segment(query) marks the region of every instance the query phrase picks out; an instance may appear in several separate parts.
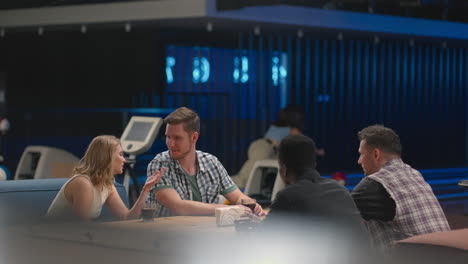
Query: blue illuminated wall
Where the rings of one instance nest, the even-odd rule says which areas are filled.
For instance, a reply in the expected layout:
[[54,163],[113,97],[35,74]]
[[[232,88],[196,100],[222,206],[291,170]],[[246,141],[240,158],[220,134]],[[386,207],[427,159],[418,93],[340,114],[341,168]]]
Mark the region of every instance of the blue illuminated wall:
[[[315,139],[318,145],[326,149],[326,156],[317,160],[321,172],[341,170],[357,172],[361,170],[356,161],[358,144],[356,133],[365,126],[375,123],[382,123],[393,128],[400,134],[403,144],[403,158],[417,168],[466,166],[466,92],[468,85],[468,45],[462,42],[454,43],[448,40],[444,49],[441,39],[424,41],[415,37],[413,42],[406,38],[381,39],[376,44],[373,34],[360,33],[359,38],[345,33],[342,41],[324,32],[303,32],[303,38],[295,34],[287,35],[282,31],[254,33],[183,30],[179,31],[146,29],[129,32],[90,32],[85,35],[79,33],[32,35],[25,34],[9,35],[0,41],[0,71],[6,72],[9,119],[12,125],[8,136],[7,165],[13,171],[25,146],[32,144],[57,146],[81,156],[91,138],[100,134],[122,135],[126,115],[114,113],[97,113],[95,109],[116,108],[151,108],[172,109],[185,105],[198,111],[202,118],[202,134],[197,148],[217,155],[231,174],[235,174],[245,160],[249,143],[263,135],[281,107],[292,102],[304,108],[307,120],[305,133]],[[152,149],[136,164],[143,175],[148,163],[156,153],[166,149],[163,138],[159,138]],[[70,108],[84,109],[83,113],[70,113]]]
[[234,174],[245,160],[248,144],[253,140],[262,136],[270,123],[275,120],[277,111],[287,104],[296,104],[303,108],[307,118],[305,133],[315,139],[318,145],[326,149],[326,156],[319,159],[319,168],[326,171],[345,170],[359,170],[357,163],[357,132],[365,126],[378,123],[394,128],[401,136],[404,151],[403,158],[417,167],[426,168],[464,165],[465,159],[466,110],[465,106],[468,70],[467,65],[468,49],[460,47],[444,47],[437,43],[413,43],[407,40],[383,40],[376,42],[372,39],[351,39],[339,40],[314,36],[255,36],[251,34],[239,34],[238,49],[179,46],[168,46],[166,65],[167,87],[162,96],[163,107],[175,107],[186,105],[198,110],[204,121],[199,148],[219,155],[230,172]]
[[360,169],[356,166],[358,141],[355,133],[366,126],[377,123],[391,127],[399,133],[403,146],[403,158],[418,168],[457,166],[463,166],[465,162],[466,128],[466,90],[468,86],[468,49],[459,47],[444,47],[438,43],[413,43],[405,39],[375,42],[370,40],[352,40],[318,39],[307,37],[303,39],[294,39],[295,53],[294,83],[291,87],[294,91],[293,102],[304,107],[308,117],[307,132],[315,138],[318,143],[323,145],[327,151],[327,157],[322,162],[332,170],[353,168]]
[[[466,92],[468,85],[468,45],[448,41],[444,49],[441,40],[426,42],[415,38],[414,43],[405,38],[381,39],[376,43],[373,35],[354,37],[345,33],[342,41],[328,34],[305,32],[300,39],[297,34],[285,35],[281,32],[260,34],[232,32],[163,32],[149,29],[145,31],[95,33],[47,34],[41,37],[23,35],[9,36],[0,41],[0,71],[7,72],[9,118],[12,125],[8,140],[8,167],[14,168],[25,146],[31,144],[57,146],[81,156],[90,139],[99,134],[121,135],[124,125],[122,115],[90,112],[105,108],[153,108],[172,109],[185,105],[198,111],[202,118],[202,134],[197,148],[217,155],[231,174],[235,174],[245,160],[249,143],[263,135],[281,107],[292,102],[304,108],[307,120],[305,133],[315,139],[318,145],[326,149],[326,156],[317,160],[321,172],[341,170],[357,172],[361,170],[357,164],[357,132],[365,126],[375,123],[382,123],[393,128],[400,134],[403,144],[403,159],[418,168],[465,166],[466,156]],[[147,164],[157,152],[165,150],[164,141],[161,137],[138,164],[143,175]],[[87,109],[82,114],[69,112],[70,107]],[[45,108],[51,109],[49,113],[38,111]]]
[[[175,93],[190,92],[199,94],[208,92],[213,93],[232,94],[233,89],[242,89],[239,87],[248,87],[257,84],[258,70],[266,73],[268,77],[268,81],[274,87],[285,93],[287,88],[287,78],[288,72],[287,65],[288,59],[285,53],[276,51],[260,53],[256,51],[251,51],[244,49],[229,49],[202,47],[194,47],[174,46],[172,45],[167,48],[166,69],[165,68],[167,85],[166,92],[171,93]],[[281,103],[285,106],[285,100]],[[262,64],[262,68],[257,67]]]
[[214,153],[221,157],[225,157],[223,161],[228,168],[235,172],[240,163],[245,160],[246,148],[250,142],[264,133],[269,123],[275,119],[277,111],[286,105],[287,101],[288,73],[288,56],[286,52],[281,52],[272,48],[265,50],[256,50],[240,47],[236,49],[226,48],[202,47],[169,45],[167,49],[166,70],[167,85],[163,95],[164,107],[170,107],[174,108],[184,105],[194,108],[198,111],[202,119],[202,134],[200,138],[198,148]]

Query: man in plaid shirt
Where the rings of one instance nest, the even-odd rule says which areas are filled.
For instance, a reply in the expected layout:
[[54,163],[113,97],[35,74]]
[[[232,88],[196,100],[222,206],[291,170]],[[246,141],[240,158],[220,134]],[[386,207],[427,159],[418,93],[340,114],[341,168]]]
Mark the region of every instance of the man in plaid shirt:
[[366,177],[353,189],[352,196],[369,230],[373,246],[386,252],[396,241],[417,235],[450,230],[446,217],[430,186],[418,171],[401,161],[401,147],[399,136],[391,129],[378,124],[366,128],[358,133],[360,141],[359,151],[360,155],[358,162],[362,167]]
[[[157,216],[184,215],[214,215],[215,209],[226,205],[218,203],[218,194],[222,195],[233,204],[239,204],[241,199],[249,199],[249,197],[242,193],[234,183],[221,163],[213,155],[196,150],[196,143],[199,137],[200,123],[200,117],[192,110],[185,107],[180,107],[164,119],[166,125],[166,143],[168,150],[157,155],[148,166],[147,172],[150,176],[154,171],[166,168],[165,175],[153,189],[151,193],[151,198],[156,198],[158,205]],[[264,213],[260,205],[256,204],[253,212],[257,215],[263,215]],[[248,207],[243,208],[248,212],[252,212]]]

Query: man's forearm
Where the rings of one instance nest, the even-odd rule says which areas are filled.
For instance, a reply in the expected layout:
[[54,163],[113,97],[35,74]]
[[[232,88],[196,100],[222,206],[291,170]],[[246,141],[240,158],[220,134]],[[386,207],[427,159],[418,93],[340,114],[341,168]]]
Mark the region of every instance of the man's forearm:
[[211,215],[211,216],[215,214],[215,209],[220,207],[224,207],[227,205],[221,204],[211,204],[199,202],[197,201],[183,200],[171,206],[167,206],[173,215]]
[[235,204],[240,204],[240,200],[243,199],[252,199],[246,195],[238,190],[236,190],[229,194],[225,195],[225,196],[229,201],[232,204],[237,205]]

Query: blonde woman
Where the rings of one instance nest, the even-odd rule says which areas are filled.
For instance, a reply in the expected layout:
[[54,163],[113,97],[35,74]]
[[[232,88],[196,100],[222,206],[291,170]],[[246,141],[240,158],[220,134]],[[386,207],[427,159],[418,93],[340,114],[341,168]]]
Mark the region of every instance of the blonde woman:
[[74,169],[72,178],[64,184],[53,201],[48,210],[46,217],[50,219],[63,220],[79,220],[88,221],[99,217],[104,203],[108,206],[113,215],[121,219],[131,219],[139,217],[147,195],[150,189],[161,179],[164,169],[154,172],[147,180],[140,195],[136,201],[133,207],[129,210],[123,202],[118,193],[114,185],[114,175],[122,173],[125,161],[122,148],[119,139],[113,136],[103,135],[93,139],[80,162]]

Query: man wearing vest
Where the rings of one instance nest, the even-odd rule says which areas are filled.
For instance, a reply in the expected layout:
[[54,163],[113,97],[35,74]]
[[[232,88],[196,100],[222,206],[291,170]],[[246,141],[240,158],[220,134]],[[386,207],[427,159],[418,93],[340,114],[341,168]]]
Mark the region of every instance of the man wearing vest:
[[362,166],[365,176],[352,192],[352,196],[363,218],[366,222],[374,248],[385,251],[394,245],[395,241],[422,234],[450,230],[449,226],[443,211],[430,186],[418,171],[403,162],[401,158],[401,146],[399,136],[391,129],[378,124],[363,129],[358,134],[360,142],[358,163]]

